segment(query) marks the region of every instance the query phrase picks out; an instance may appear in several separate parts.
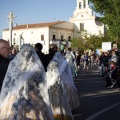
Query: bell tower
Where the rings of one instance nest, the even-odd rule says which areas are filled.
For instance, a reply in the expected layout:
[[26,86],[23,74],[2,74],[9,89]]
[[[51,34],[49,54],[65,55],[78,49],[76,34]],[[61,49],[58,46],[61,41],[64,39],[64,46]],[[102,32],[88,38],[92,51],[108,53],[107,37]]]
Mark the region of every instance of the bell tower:
[[72,22],[80,20],[88,19],[95,18],[94,14],[93,16],[93,11],[92,10],[89,6],[89,0],[77,0],[77,4],[76,9],[73,13],[73,15],[70,19],[70,22]]
[[88,2],[88,0],[77,0],[77,8],[75,9],[87,9],[89,7]]

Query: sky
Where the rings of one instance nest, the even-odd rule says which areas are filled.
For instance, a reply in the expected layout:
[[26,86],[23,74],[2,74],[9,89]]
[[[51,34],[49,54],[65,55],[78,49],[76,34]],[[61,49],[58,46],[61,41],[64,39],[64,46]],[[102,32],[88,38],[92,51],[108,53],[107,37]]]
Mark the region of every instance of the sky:
[[0,38],[2,38],[2,30],[9,28],[8,16],[12,11],[15,16],[16,16],[14,23],[14,26],[17,23],[19,25],[23,24],[27,24],[47,22],[52,22],[61,20],[62,21],[69,21],[70,17],[72,16],[74,11],[75,11],[77,4],[77,0],[0,0],[0,9],[1,7],[0,14]]

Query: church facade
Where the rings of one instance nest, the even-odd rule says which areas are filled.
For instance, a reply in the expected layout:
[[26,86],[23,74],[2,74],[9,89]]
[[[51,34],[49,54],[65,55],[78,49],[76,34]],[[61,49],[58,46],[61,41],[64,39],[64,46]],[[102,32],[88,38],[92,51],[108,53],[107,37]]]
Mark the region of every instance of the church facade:
[[[59,21],[43,23],[32,24],[18,25],[14,27],[13,26],[12,35],[12,41],[9,41],[10,43],[19,45],[20,46],[25,43],[29,43],[34,45],[35,43],[39,42],[43,44],[43,51],[44,53],[48,53],[49,51],[50,45],[57,45],[59,49],[61,45],[64,45],[70,47],[70,40],[74,37],[83,37],[78,33],[81,31],[87,31],[88,35],[91,34],[99,35],[100,34],[104,35],[105,29],[105,28],[104,24],[101,23],[95,15],[94,16],[91,9],[89,6],[88,0],[77,0],[77,4],[76,9],[73,13],[73,14],[72,18],[71,16],[69,22],[65,21]],[[9,30],[10,29],[6,29],[2,31],[3,40],[4,39],[9,40],[10,35]]]
[[76,34],[81,31],[86,31],[88,35],[92,34],[93,35],[97,35],[101,34],[104,35],[105,31],[105,25],[99,21],[99,18],[94,15],[92,9],[90,8],[89,1],[87,0],[77,0],[77,5],[76,9],[73,13],[73,15],[70,19],[69,21],[74,24],[74,36],[79,37],[80,34]]

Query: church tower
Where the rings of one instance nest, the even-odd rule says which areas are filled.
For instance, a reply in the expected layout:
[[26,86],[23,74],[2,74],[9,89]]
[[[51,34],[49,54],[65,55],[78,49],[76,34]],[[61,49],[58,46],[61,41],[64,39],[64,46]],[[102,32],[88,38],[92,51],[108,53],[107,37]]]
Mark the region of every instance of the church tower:
[[88,8],[88,0],[77,0],[77,9],[84,9]]
[[89,1],[87,0],[77,0],[77,5],[76,9],[73,14],[74,15],[70,18],[70,22],[72,22],[78,20],[86,19],[95,18],[95,16],[93,16],[93,14],[92,10],[89,6]]
[[79,36],[78,32],[81,31],[87,31],[88,34],[94,34],[98,35],[101,31],[101,34],[104,34],[104,26],[103,24],[99,24],[99,21],[96,21],[96,16],[94,15],[93,14],[92,8],[91,10],[89,3],[89,0],[77,0],[77,5],[75,11],[73,12],[73,16],[71,17],[69,21],[74,24],[74,34],[75,38],[76,36],[80,37]]

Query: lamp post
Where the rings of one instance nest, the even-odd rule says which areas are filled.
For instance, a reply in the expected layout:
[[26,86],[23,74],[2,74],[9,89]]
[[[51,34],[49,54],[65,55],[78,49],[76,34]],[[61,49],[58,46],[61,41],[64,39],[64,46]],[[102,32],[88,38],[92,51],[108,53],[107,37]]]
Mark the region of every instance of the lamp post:
[[9,23],[9,27],[10,35],[10,39],[9,42],[10,40],[10,45],[12,48],[12,36],[13,24],[14,18],[16,17],[11,11],[10,14],[8,16],[9,22],[8,20]]

